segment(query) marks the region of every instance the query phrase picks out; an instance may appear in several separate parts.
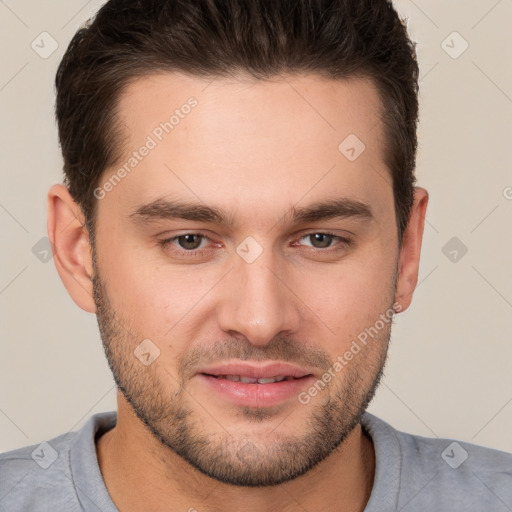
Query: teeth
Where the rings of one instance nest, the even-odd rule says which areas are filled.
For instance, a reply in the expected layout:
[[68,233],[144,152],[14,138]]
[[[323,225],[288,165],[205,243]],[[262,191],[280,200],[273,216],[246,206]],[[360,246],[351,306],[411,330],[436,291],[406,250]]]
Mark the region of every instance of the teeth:
[[258,382],[258,379],[256,378],[240,376],[239,378],[240,382],[245,383],[254,383]]
[[258,383],[262,384],[275,383],[276,381],[276,379],[274,378],[259,378],[258,381]]
[[258,383],[265,384],[270,383],[279,382],[285,379],[285,377],[283,376],[275,376],[277,377],[265,378],[260,378],[258,379]]
[[218,375],[217,378],[224,379],[237,382],[248,383],[254,383],[267,384],[271,383],[280,382],[284,380],[291,380],[295,378],[293,377],[279,376],[267,378],[258,378],[248,377],[233,375]]

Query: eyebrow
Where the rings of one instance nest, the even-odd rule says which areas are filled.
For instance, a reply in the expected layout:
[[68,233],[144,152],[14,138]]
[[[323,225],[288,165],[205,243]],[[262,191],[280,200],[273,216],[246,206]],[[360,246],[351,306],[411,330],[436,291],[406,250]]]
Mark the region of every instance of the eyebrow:
[[[147,223],[160,220],[187,220],[238,227],[238,222],[236,216],[227,212],[221,208],[208,206],[203,203],[165,199],[160,198],[150,203],[139,206],[129,217],[136,223]],[[293,207],[280,219],[279,223],[284,224],[288,223],[292,225],[328,220],[352,218],[369,221],[374,219],[370,206],[358,200],[343,197],[335,199],[320,201],[305,207]]]

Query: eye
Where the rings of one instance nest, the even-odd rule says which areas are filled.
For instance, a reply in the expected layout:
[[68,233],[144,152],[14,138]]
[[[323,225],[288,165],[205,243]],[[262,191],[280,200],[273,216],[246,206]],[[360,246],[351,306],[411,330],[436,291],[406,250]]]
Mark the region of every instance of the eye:
[[195,234],[186,234],[175,237],[172,240],[177,242],[182,249],[189,250],[195,250],[200,248],[201,243],[205,237],[203,235]]
[[172,250],[180,254],[187,253],[191,255],[195,252],[205,248],[202,244],[204,241],[208,241],[210,239],[204,235],[196,233],[187,233],[179,235],[167,239],[161,240],[158,242],[162,248],[167,249],[172,246]]
[[[324,232],[317,232],[315,233],[310,233],[301,237],[300,240],[308,240],[312,243],[310,246],[316,249],[329,249],[338,245],[345,247],[351,245],[351,240],[344,237],[339,236],[332,233]],[[334,245],[334,243],[337,239],[338,243]]]

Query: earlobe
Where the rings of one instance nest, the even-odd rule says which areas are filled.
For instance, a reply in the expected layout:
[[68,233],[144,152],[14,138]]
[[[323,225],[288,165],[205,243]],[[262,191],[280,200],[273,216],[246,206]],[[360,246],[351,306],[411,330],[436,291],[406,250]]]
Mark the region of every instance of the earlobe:
[[65,185],[58,184],[51,187],[48,193],[48,218],[47,222],[48,234],[52,247],[55,265],[63,283],[71,297],[78,306],[88,312],[95,313],[96,308],[93,296],[93,290],[91,278],[92,274],[92,257],[88,234],[84,224],[83,214],[78,204],[74,201]]
[[416,186],[414,203],[412,207],[407,226],[404,235],[399,257],[397,285],[396,288],[395,301],[399,308],[395,307],[396,313],[404,311],[409,307],[418,279],[418,274],[420,257],[424,228],[426,211],[429,197],[427,190]]

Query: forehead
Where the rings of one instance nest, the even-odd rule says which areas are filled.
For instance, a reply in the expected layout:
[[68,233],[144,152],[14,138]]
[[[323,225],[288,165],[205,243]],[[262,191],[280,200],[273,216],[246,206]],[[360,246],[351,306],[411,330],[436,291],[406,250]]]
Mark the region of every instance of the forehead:
[[264,203],[285,207],[304,199],[308,202],[323,199],[333,193],[372,203],[380,189],[389,200],[392,186],[389,171],[384,167],[383,136],[381,119],[382,107],[375,85],[366,79],[333,80],[311,75],[288,75],[267,80],[248,78],[200,78],[178,73],[162,73],[137,79],[127,87],[120,98],[118,111],[122,129],[126,136],[123,159],[103,175],[103,183],[122,167],[126,176],[109,194],[109,200],[114,200],[128,209],[171,195],[184,199],[192,199],[221,206],[245,206],[248,211],[259,211]]
[[[131,134],[151,133],[155,127],[154,123],[169,120],[174,112],[189,109],[183,107],[193,98],[197,101],[199,108],[194,108],[194,121],[182,123],[182,129],[175,131],[174,136],[192,123],[195,130],[202,129],[204,135],[208,134],[210,141],[215,134],[218,142],[231,135],[230,128],[235,128],[240,138],[251,131],[261,139],[266,132],[270,135],[278,132],[281,140],[290,134],[303,136],[296,141],[301,143],[315,135],[335,135],[335,139],[345,136],[348,130],[366,140],[381,119],[382,104],[373,81],[363,78],[355,78],[335,80],[313,75],[283,75],[265,80],[260,80],[243,75],[238,78],[216,77],[212,78],[196,77],[181,73],[161,73],[133,79],[123,91],[119,101],[120,116]],[[371,136],[379,136],[378,128]],[[281,130],[285,124],[287,131]]]

